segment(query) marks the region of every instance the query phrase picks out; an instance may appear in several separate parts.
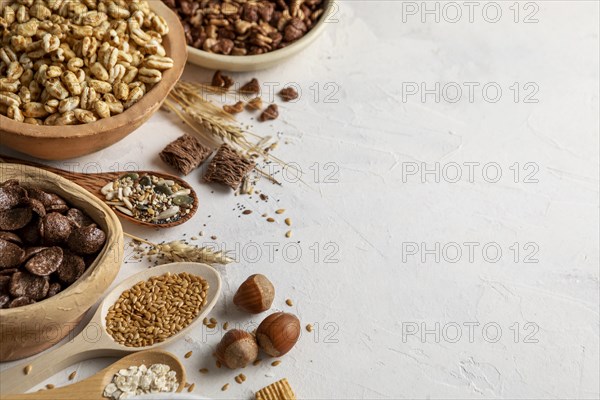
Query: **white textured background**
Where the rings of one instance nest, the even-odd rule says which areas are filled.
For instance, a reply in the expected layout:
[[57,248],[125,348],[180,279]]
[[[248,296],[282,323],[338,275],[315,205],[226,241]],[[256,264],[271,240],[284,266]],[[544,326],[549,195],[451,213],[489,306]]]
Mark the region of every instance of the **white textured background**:
[[[252,127],[263,136],[282,132],[284,141],[275,154],[302,167],[304,184],[288,182],[281,188],[263,182],[259,185],[272,199],[267,203],[234,196],[201,183],[200,172],[188,176],[201,198],[201,208],[192,222],[167,232],[143,231],[126,224],[124,230],[155,240],[170,240],[204,231],[228,249],[247,249],[242,261],[222,269],[225,293],[213,315],[222,323],[259,323],[234,310],[230,300],[237,286],[250,274],[260,272],[270,277],[277,287],[276,309],[289,309],[283,302],[290,297],[303,324],[312,323],[320,329],[304,336],[276,369],[265,364],[243,370],[249,380],[241,386],[232,381],[237,372],[216,369],[211,355],[221,333],[197,331],[168,349],[181,356],[191,349],[194,357],[184,361],[198,394],[216,398],[251,398],[253,391],[286,376],[301,398],[454,398],[599,398],[599,156],[598,1],[542,1],[518,4],[520,22],[515,22],[514,2],[498,2],[503,12],[498,23],[486,22],[479,2],[470,24],[467,5],[459,1],[463,19],[451,24],[455,9],[446,8],[438,24],[430,14],[423,23],[420,14],[403,16],[403,9],[423,4],[396,1],[344,1],[323,37],[305,53],[280,67],[255,74],[263,82],[297,82],[303,90],[299,103],[282,105],[280,120]],[[167,170],[156,154],[183,129],[161,112],[146,125],[117,145],[76,161],[80,170],[94,161],[106,170],[132,162],[142,169]],[[405,87],[424,82],[428,89],[454,82],[465,90],[461,100],[452,104],[453,90],[436,102],[433,94],[406,96]],[[294,240],[285,239],[285,224],[267,224],[258,215],[283,207],[294,221]],[[48,381],[63,385],[69,372],[78,368],[78,380],[93,373],[112,360],[95,360],[72,367]],[[436,168],[447,172],[439,177],[402,174],[410,168]],[[503,90],[497,103],[483,97],[481,88],[489,82]],[[206,81],[212,72],[188,66],[185,78]],[[147,264],[130,262],[122,267],[121,278],[144,268]],[[248,217],[232,210],[238,202],[256,211]],[[478,85],[470,102],[465,81]],[[461,166],[463,178],[451,184],[456,171],[454,162]],[[271,260],[268,253],[269,242],[275,242],[279,249]],[[255,258],[250,242],[257,242],[263,253]],[[440,245],[439,258],[422,250],[434,248]],[[471,180],[466,163],[477,163]],[[535,103],[524,102],[536,87]],[[209,375],[196,373],[200,367],[211,367]],[[472,260],[464,243],[474,243]],[[303,250],[297,262],[293,262],[297,246]],[[228,392],[219,391],[226,381],[232,383]],[[531,12],[538,23],[523,22]],[[235,78],[244,81],[255,75],[238,74]],[[484,16],[495,18],[493,4]],[[495,247],[503,250],[494,263]],[[498,169],[503,176],[491,184]],[[515,81],[521,96],[515,101]]]

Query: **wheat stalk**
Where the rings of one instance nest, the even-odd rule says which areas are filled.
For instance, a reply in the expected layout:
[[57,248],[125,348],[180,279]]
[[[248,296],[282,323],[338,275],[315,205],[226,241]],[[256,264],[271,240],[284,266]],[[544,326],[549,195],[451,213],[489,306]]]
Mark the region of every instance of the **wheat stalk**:
[[226,252],[220,251],[214,251],[206,247],[200,247],[191,245],[181,240],[172,241],[172,242],[156,244],[124,232],[124,235],[139,243],[143,243],[149,246],[149,250],[143,252],[150,259],[154,259],[159,264],[163,264],[171,262],[199,262],[214,265],[226,265],[235,261],[227,256]]
[[[292,168],[299,172],[295,167],[270,154],[269,150],[274,149],[273,145],[265,147],[272,137],[263,137],[238,126],[234,117],[221,108],[202,96],[202,92],[217,93],[231,93],[230,91],[205,84],[180,81],[176,85],[165,102],[164,107],[173,112],[185,123],[191,128],[195,136],[204,142],[215,143],[227,143],[247,154],[256,154],[266,160],[271,160],[285,168]],[[281,183],[267,173],[255,167],[258,173],[274,183],[281,185]],[[257,139],[256,143],[250,142],[249,137]]]

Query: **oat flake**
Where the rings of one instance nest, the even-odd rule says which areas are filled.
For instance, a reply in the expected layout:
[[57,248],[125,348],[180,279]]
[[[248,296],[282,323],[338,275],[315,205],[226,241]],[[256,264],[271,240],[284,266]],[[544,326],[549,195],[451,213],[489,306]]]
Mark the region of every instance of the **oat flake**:
[[171,371],[169,366],[164,364],[155,364],[148,368],[143,364],[140,366],[132,366],[126,369],[122,369],[113,377],[112,382],[105,387],[103,394],[104,397],[116,400],[123,399],[134,396],[152,393],[171,392],[175,392],[178,388],[178,384],[175,371]]

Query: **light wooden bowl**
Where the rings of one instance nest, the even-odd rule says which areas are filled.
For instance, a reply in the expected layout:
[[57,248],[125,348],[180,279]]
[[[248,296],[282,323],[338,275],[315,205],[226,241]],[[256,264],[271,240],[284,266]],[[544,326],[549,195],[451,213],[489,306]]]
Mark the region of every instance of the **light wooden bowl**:
[[264,54],[247,56],[238,56],[215,54],[188,46],[188,62],[208,69],[236,72],[256,71],[270,68],[287,60],[301,52],[316,40],[323,32],[328,24],[334,23],[333,16],[337,6],[334,0],[325,0],[325,11],[315,26],[302,38],[287,47]]
[[183,28],[176,14],[160,1],[150,1],[151,6],[154,11],[166,19],[170,30],[162,41],[168,56],[174,60],[174,67],[164,72],[162,81],[151,90],[137,103],[121,114],[89,124],[70,126],[38,126],[17,122],[0,114],[0,144],[7,146],[21,152],[41,159],[52,160],[61,160],[73,158],[93,153],[109,146],[121,140],[145,123],[160,107],[182,74],[187,58],[187,48]]
[[109,287],[118,273],[123,257],[123,231],[120,223],[113,211],[100,200],[79,186],[66,179],[42,169],[16,164],[0,164],[0,183],[10,179],[17,179],[25,186],[34,187],[55,193],[64,198],[69,204],[85,211],[106,233],[106,244],[94,261],[75,283],[57,295],[34,304],[12,309],[0,309],[0,362],[20,359],[40,352],[57,343],[72,331],[90,307],[95,304]]

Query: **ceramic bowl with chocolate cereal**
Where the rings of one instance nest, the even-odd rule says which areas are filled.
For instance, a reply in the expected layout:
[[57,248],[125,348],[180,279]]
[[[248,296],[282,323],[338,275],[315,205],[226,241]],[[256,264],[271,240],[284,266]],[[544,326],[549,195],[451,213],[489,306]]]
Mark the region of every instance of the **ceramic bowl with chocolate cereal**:
[[328,25],[336,22],[337,6],[335,0],[261,0],[257,1],[235,0],[228,1],[218,0],[161,0],[177,13],[183,25],[188,46],[189,62],[205,68],[237,72],[261,70],[277,65],[304,50],[320,36]]
[[0,362],[23,358],[37,353],[57,343],[72,330],[91,306],[96,303],[115,278],[122,260],[123,246],[123,235],[121,226],[115,214],[101,201],[79,186],[59,176],[44,170],[24,165],[1,163],[0,168]]

